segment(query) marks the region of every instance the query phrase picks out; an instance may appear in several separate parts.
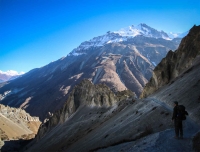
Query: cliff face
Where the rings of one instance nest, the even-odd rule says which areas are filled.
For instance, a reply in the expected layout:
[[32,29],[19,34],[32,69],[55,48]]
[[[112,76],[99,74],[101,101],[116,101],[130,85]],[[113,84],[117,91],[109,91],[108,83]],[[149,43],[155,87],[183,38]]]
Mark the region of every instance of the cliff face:
[[29,139],[34,138],[35,134],[37,134],[38,129],[41,123],[38,117],[32,117],[27,113],[23,110],[18,108],[12,108],[8,106],[5,106],[0,104],[0,136],[1,140],[5,140],[22,139]]
[[174,79],[179,76],[183,72],[191,67],[195,61],[195,59],[198,60],[198,56],[200,55],[200,26],[193,26],[186,37],[182,39],[181,43],[179,47],[175,52],[171,51],[168,52],[167,56],[163,59],[162,60],[154,70],[152,76],[150,80],[146,85],[140,97],[144,98],[153,93],[160,88],[165,85],[171,83],[173,83]]

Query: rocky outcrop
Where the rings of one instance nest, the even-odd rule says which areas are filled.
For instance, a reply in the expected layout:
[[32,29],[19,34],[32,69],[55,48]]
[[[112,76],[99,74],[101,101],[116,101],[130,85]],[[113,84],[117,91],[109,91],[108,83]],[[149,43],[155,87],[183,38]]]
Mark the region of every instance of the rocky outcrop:
[[186,37],[182,39],[181,43],[179,47],[175,52],[171,51],[169,51],[167,55],[156,67],[153,72],[152,77],[148,83],[146,85],[140,97],[144,98],[153,93],[160,88],[165,85],[171,83],[173,83],[174,79],[176,78],[182,73],[191,67],[200,54],[200,26],[193,26]]
[[36,151],[40,152],[47,151],[95,151],[100,148],[109,146],[126,141],[136,140],[157,131],[160,131],[168,128],[172,126],[169,112],[158,104],[150,100],[140,100],[136,99],[134,94],[127,90],[117,93],[116,95],[109,90],[109,88],[104,85],[93,85],[89,80],[84,80],[80,85],[76,86],[70,94],[69,98],[62,109],[54,114],[49,120],[41,126],[36,137],[33,141],[24,147],[24,151],[28,151],[32,152]]
[[14,108],[0,104],[0,113],[3,115],[8,118],[12,118],[13,120],[20,119],[25,122],[34,121],[39,122],[39,120],[40,122],[39,117],[33,117],[28,114],[25,110],[18,108]]
[[14,108],[0,104],[0,126],[1,128],[0,132],[0,136],[2,140],[8,140],[25,139],[29,139],[34,138],[35,134],[37,134],[38,129],[41,123],[38,117],[32,117],[27,113],[23,110],[19,108]]
[[0,128],[0,141],[4,141],[9,140],[9,139],[5,132]]
[[79,84],[79,85],[75,86],[71,93],[70,93],[69,97],[63,107],[59,110],[50,116],[50,118],[43,123],[40,127],[37,135],[36,137],[38,141],[41,138],[48,132],[58,124],[62,124],[68,120],[77,110],[83,107],[89,107],[102,108],[102,107],[106,109],[114,106],[120,101],[124,100],[125,99],[133,99],[133,101],[136,97],[135,93],[131,92],[130,90],[126,90],[122,92],[118,92],[116,95],[111,91],[109,87],[104,84],[100,84],[96,85],[92,84],[92,82],[86,79]]

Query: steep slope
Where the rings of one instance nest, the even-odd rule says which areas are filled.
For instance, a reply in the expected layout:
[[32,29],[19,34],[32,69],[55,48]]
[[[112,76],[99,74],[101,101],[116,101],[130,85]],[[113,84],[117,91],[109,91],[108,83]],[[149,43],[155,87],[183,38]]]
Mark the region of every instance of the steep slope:
[[53,115],[48,121],[41,126],[35,140],[25,147],[26,151],[89,151],[98,148],[111,145],[120,142],[127,140],[132,140],[140,138],[154,132],[163,130],[171,126],[169,112],[164,108],[158,104],[152,101],[140,100],[135,101],[135,95],[129,91],[120,92],[115,95],[106,85],[98,85],[94,86],[91,82],[85,80],[73,90],[70,94],[69,98],[64,107]]
[[[67,151],[125,151],[150,151],[148,152],[155,151],[192,151],[192,138],[200,129],[200,105],[198,100],[198,96],[200,93],[200,62],[193,66],[192,70],[182,75],[173,83],[159,90],[148,98],[141,100],[134,99],[134,95],[128,95],[124,92],[120,96],[116,95],[115,97],[112,92],[107,90],[108,89],[105,85],[103,89],[99,89],[103,86],[96,86],[93,90],[98,92],[89,93],[94,86],[87,81],[83,82],[75,88],[65,106],[45,124],[43,124],[35,140],[25,147],[26,151],[58,151],[62,152]],[[184,123],[184,140],[180,142],[174,139],[174,132],[173,123],[171,120],[173,105],[173,100],[178,100],[180,104],[185,105],[189,115]],[[95,104],[90,104],[94,101],[98,101],[94,94],[103,93],[99,90],[105,90],[106,93],[111,94],[115,98],[111,98],[113,104],[110,106],[98,106],[100,101]],[[67,103],[75,103],[74,97],[79,99],[75,101],[79,101],[85,106],[81,106],[70,116],[68,114],[68,108]],[[110,103],[105,101],[109,98],[103,98],[104,103]],[[80,92],[77,96],[75,92]],[[68,116],[62,119],[64,115]]]
[[92,40],[84,42],[65,57],[40,68],[32,70],[21,77],[13,81],[0,84],[0,103],[14,107],[20,107],[28,112],[32,115],[39,116],[41,120],[45,119],[49,112],[51,113],[60,108],[61,108],[67,99],[69,93],[75,85],[81,82],[85,78],[89,79],[95,84],[104,83],[110,87],[115,92],[128,89],[134,92],[139,96],[143,88],[152,75],[152,71],[162,58],[167,54],[168,50],[174,50],[179,46],[180,39],[167,40],[162,38],[163,34],[166,36],[163,32],[158,31],[145,25],[141,24],[140,28],[134,28],[135,31],[139,31],[139,34],[127,36],[128,31],[126,35],[120,35],[120,32],[109,32],[105,35],[94,38]]
[[1,140],[8,140],[25,139],[29,139],[34,138],[35,134],[37,134],[38,129],[41,123],[38,117],[32,117],[27,113],[24,110],[20,109],[13,108],[6,106],[0,104],[0,134]]
[[184,38],[183,38],[179,47],[175,52],[171,51],[168,52],[167,56],[163,59],[162,60],[154,70],[153,75],[151,79],[147,85],[145,87],[141,95],[142,98],[146,97],[154,92],[163,86],[170,83],[173,83],[174,79],[186,70],[190,68],[193,64],[195,60],[199,60],[200,50],[200,26],[194,26],[189,32],[189,34]]
[[[157,81],[158,88],[155,88],[155,85],[153,81],[157,79],[152,78],[145,88],[143,93],[141,97],[148,96],[157,100],[160,100],[166,104],[171,105],[174,100],[178,101],[179,103],[184,105],[189,113],[189,115],[194,121],[200,125],[200,26],[194,26],[190,31],[188,35],[182,41],[178,50],[174,54],[172,53],[160,63],[161,66],[155,69],[155,77],[159,78],[160,76],[159,71],[162,71],[161,67],[165,69],[171,62],[173,68],[169,68],[168,74],[163,75],[162,79]],[[193,147],[197,152],[199,149],[199,144],[198,140],[199,136],[199,132],[193,140]],[[169,56],[172,56],[172,60],[170,60]],[[168,81],[162,81],[166,79]],[[200,133],[200,128],[199,131]]]
[[[127,142],[123,142],[120,144],[115,144],[112,146],[104,147],[103,149],[99,148],[97,152],[109,152],[113,151],[118,152],[123,151],[130,152],[134,151],[138,152],[143,151],[151,152],[152,151],[156,152],[165,151],[175,152],[180,151],[192,151],[199,152],[199,148],[200,126],[200,72],[200,58],[198,58],[192,67],[188,70],[176,78],[173,83],[166,85],[158,90],[147,98],[144,100],[150,100],[155,102],[161,105],[172,112],[173,108],[173,101],[178,101],[180,105],[184,105],[189,115],[183,123],[184,140],[178,140],[174,139],[174,129],[168,129],[164,131],[156,133],[138,140],[134,141]],[[168,118],[171,119],[171,117]],[[158,118],[153,118],[156,119]]]

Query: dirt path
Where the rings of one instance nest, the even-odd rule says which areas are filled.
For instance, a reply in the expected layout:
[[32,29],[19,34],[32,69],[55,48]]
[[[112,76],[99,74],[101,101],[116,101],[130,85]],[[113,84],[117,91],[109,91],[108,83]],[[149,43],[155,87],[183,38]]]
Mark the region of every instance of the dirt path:
[[[100,152],[153,152],[189,152],[193,151],[192,148],[192,139],[195,134],[199,131],[200,131],[200,126],[199,126],[192,120],[188,117],[187,118],[184,122],[183,120],[183,125],[184,139],[175,139],[174,136],[174,129],[168,129],[164,131],[156,133],[146,137],[140,139],[136,141],[124,143],[119,145],[114,146],[103,149],[97,151]],[[167,110],[171,112],[173,111],[172,107],[169,106],[163,102],[160,101],[154,98],[149,98],[146,100],[152,100],[163,107]]]

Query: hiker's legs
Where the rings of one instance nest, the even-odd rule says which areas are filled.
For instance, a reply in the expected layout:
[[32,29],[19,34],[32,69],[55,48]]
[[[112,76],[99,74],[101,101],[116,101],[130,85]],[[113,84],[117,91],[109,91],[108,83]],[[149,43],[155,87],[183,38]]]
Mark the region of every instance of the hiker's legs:
[[183,137],[183,132],[182,121],[180,119],[179,124],[180,136],[181,137]]
[[181,139],[183,136],[183,131],[182,124],[182,120],[175,120],[177,121],[178,135],[180,135]]
[[179,137],[179,125],[178,120],[174,120],[175,132],[176,137]]

